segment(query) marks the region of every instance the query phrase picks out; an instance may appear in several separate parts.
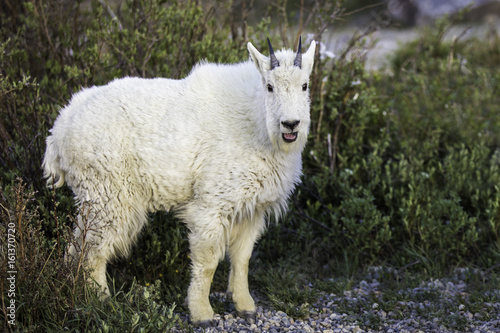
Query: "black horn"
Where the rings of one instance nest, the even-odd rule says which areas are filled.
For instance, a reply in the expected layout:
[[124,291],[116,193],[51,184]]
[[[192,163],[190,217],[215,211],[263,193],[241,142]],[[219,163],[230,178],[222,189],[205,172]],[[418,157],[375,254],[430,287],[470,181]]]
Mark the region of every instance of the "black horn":
[[294,62],[294,66],[301,68],[302,60],[301,42],[301,35],[299,38],[299,42],[297,54]]
[[279,67],[279,63],[275,55],[270,41],[269,38],[267,38],[268,42],[270,55],[271,65],[271,70],[272,70],[277,67]]

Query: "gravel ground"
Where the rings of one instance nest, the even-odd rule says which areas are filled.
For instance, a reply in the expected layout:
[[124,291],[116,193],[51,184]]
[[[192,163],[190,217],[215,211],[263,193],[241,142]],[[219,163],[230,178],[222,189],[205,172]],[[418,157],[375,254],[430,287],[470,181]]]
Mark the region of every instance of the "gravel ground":
[[[350,290],[344,291],[342,295],[324,293],[320,293],[315,303],[310,305],[310,318],[295,320],[282,311],[277,311],[267,306],[258,306],[256,323],[250,324],[236,315],[235,311],[229,311],[215,316],[212,328],[194,328],[193,332],[230,332],[251,333],[268,332],[272,333],[281,332],[351,332],[355,333],[372,332],[408,332],[417,332],[421,333],[434,332],[450,333],[461,332],[483,333],[500,332],[500,302],[484,302],[481,312],[476,309],[472,313],[467,302],[468,289],[465,282],[457,280],[432,280],[413,289],[396,290],[402,296],[400,301],[397,296],[391,296],[396,304],[392,311],[385,312],[376,301],[384,292],[377,279],[370,282],[362,281]],[[433,311],[438,311],[443,307],[457,311],[445,311],[447,318],[441,318],[433,315]],[[500,290],[491,290],[484,293],[491,293],[484,298],[500,300]],[[224,293],[214,293],[210,297],[224,299]],[[185,324],[188,320],[187,314],[180,314],[181,318]],[[183,332],[187,329],[179,328],[173,332]],[[349,311],[345,311],[346,305],[351,306]],[[428,300],[425,295],[431,295]],[[458,300],[463,300],[463,304]],[[454,329],[449,327],[459,327]],[[443,322],[447,323],[446,327]]]

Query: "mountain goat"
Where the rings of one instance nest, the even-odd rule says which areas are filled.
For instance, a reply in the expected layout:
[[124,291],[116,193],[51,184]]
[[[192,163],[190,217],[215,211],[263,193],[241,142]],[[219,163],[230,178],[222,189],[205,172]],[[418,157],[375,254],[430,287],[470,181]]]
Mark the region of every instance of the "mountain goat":
[[[74,95],[68,105],[62,109],[48,137],[43,166],[48,182],[57,187],[66,182],[73,190],[77,204],[92,208],[85,216],[79,215],[74,235],[78,241],[68,249],[67,258],[75,257],[81,250],[81,243],[92,244],[84,264],[92,270],[92,279],[99,284],[104,294],[109,294],[106,278],[106,263],[116,255],[126,255],[147,220],[147,213],[159,210],[173,211],[188,225],[192,274],[187,300],[192,322],[199,325],[208,325],[214,314],[209,298],[211,280],[220,260],[228,252],[231,264],[228,288],[238,314],[250,321],[254,320],[256,308],[248,288],[248,264],[254,244],[265,228],[265,217],[271,214],[279,215],[286,209],[287,201],[301,175],[301,155],[308,135],[310,120],[309,78],[312,70],[316,45],[314,41],[303,55],[300,41],[297,54],[290,50],[273,51],[269,41],[270,57],[265,56],[248,42],[250,60],[237,64],[198,63],[186,78],[179,80],[159,78],[152,79],[130,78],[117,79],[104,86],[87,88]],[[95,221],[95,226],[83,233],[84,219]]]

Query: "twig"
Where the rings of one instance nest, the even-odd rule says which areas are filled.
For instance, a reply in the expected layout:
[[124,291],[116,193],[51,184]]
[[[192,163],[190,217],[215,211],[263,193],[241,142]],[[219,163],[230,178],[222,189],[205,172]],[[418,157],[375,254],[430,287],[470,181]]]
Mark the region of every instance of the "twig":
[[486,275],[489,274],[495,269],[499,267],[500,267],[500,263],[498,263],[485,270],[484,274]]
[[380,6],[385,4],[384,0],[383,2],[379,2],[375,4],[367,5],[361,8],[356,9],[350,12],[345,13],[341,16],[349,16],[356,13],[360,12],[367,9]]
[[24,260],[26,259],[25,254],[23,235],[23,226],[22,224],[23,216],[22,212],[24,212],[26,208],[26,203],[21,201],[24,199],[21,197],[25,189],[25,186],[20,178],[18,178],[19,187],[15,190],[17,191],[16,196],[16,212],[18,233],[19,237],[20,253],[20,257]]
[[471,26],[466,26],[464,30],[462,31],[460,35],[456,36],[453,40],[452,44],[450,48],[450,51],[447,64],[447,71],[450,71],[453,61],[454,56],[454,52],[456,44],[460,38],[461,39],[471,28]]
[[322,209],[332,214],[336,213],[331,209],[324,203],[323,199],[320,195],[316,193],[308,187],[306,186],[302,186],[302,188],[303,188],[309,192],[321,205]]
[[42,275],[43,272],[47,264],[50,259],[50,258],[54,252],[55,248],[59,245],[57,244],[55,244],[52,248],[52,249],[43,266],[39,273],[37,278],[36,278],[35,282],[37,282]]
[[[340,17],[344,16],[343,14],[344,10],[340,5],[340,1],[336,1],[335,8],[334,8],[332,13],[329,17],[328,20],[320,22],[322,23],[322,24],[317,33],[315,34],[314,39],[317,41],[321,41],[321,39],[322,35],[327,28],[332,22]],[[315,7],[319,13],[319,10],[323,5],[317,0],[316,1],[316,5]],[[324,17],[320,16],[320,20]]]
[[330,171],[332,175],[334,171],[333,157],[332,154],[332,149],[331,134],[329,133],[327,134],[328,152],[330,164]]
[[288,23],[287,12],[286,8],[288,0],[279,0],[276,2],[270,2],[272,6],[276,7],[282,19],[283,20],[279,20],[279,24],[284,47],[288,49],[288,45],[287,30],[289,25]]
[[331,163],[331,171],[332,175],[334,174],[335,170],[336,159],[338,142],[338,138],[343,119],[343,112],[338,114],[339,115],[335,128],[333,146],[332,156]]
[[322,122],[324,111],[325,105],[324,107],[325,91],[325,86],[327,81],[322,79],[320,89],[320,112],[318,118],[318,123],[316,129],[316,141],[319,142],[320,140],[320,133]]
[[122,31],[123,29],[122,25],[120,21],[111,8],[106,2],[105,0],[98,0],[98,1],[101,5],[107,9],[109,15],[111,16],[112,20],[116,21],[118,24],[119,30]]
[[396,271],[398,275],[400,274],[405,270],[410,267],[420,263],[422,262],[420,260],[416,260],[416,261],[409,263],[398,269]]
[[[57,214],[57,204],[55,194],[55,186],[52,186],[52,197],[54,213],[54,218],[56,222],[57,243],[58,253],[59,257],[61,254],[60,243],[60,239],[59,220]],[[54,178],[52,176],[52,184],[56,183],[55,182]]]
[[297,32],[295,42],[294,40],[294,45],[297,45],[298,43],[299,38],[302,33],[304,24],[303,26],[304,8],[304,0],[301,0],[300,6],[299,17],[299,27]]
[[321,222],[304,213],[301,211],[297,212],[297,211],[292,212],[296,215],[306,218],[314,223],[327,230],[331,232],[333,229],[327,226]]
[[345,59],[347,55],[356,44],[358,41],[369,35],[377,30],[377,26],[369,26],[365,31],[358,35],[355,34],[350,40],[347,46],[340,56],[337,62],[338,63]]
[[[50,47],[53,51],[54,54],[58,54],[56,52],[56,50],[52,42],[48,29],[48,25],[47,21],[41,0],[39,1],[40,9],[40,15],[43,21],[43,29],[48,42]],[[36,11],[36,4],[34,7]]]

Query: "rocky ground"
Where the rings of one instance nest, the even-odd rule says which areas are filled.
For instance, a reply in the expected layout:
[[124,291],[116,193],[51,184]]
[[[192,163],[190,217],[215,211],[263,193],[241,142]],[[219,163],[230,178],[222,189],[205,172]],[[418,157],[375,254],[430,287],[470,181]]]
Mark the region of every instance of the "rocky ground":
[[[319,292],[316,303],[308,305],[309,317],[301,319],[293,319],[285,313],[271,308],[266,305],[259,305],[256,323],[250,324],[238,317],[231,307],[225,312],[216,316],[211,328],[194,328],[194,332],[329,332],[351,332],[355,333],[372,332],[402,333],[416,332],[421,333],[436,332],[449,333],[462,332],[485,333],[500,332],[500,289],[479,290],[469,285],[465,274],[458,274],[452,278],[444,279],[435,279],[421,283],[415,288],[393,288],[387,290],[375,273],[370,279],[363,280],[352,288],[338,293]],[[214,293],[211,298],[224,298],[224,293]],[[189,320],[187,314],[180,314],[184,324]],[[187,329],[178,327],[177,332],[183,332]]]

